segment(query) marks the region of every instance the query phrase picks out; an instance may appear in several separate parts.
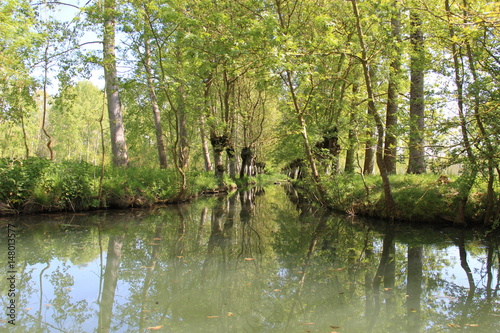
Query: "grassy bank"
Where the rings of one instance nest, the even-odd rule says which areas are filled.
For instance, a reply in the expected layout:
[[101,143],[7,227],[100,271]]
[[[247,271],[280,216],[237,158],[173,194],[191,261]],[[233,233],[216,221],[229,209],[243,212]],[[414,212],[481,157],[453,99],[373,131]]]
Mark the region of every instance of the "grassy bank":
[[[453,221],[457,213],[457,196],[463,184],[459,176],[450,177],[433,174],[415,175],[408,175],[390,175],[393,195],[398,207],[398,214],[397,219],[403,221],[429,223],[449,223]],[[358,174],[342,174],[329,177],[323,183],[327,193],[327,205],[332,209],[354,215],[360,215],[385,218],[386,214],[383,196],[383,188],[380,176],[362,176]],[[466,218],[469,223],[481,223],[486,205],[486,184],[479,181],[473,188],[468,200],[466,211]],[[297,185],[306,191],[308,197],[314,197],[311,184],[300,181]]]
[[[175,171],[169,170],[138,168],[116,168],[107,166],[101,179],[101,168],[87,163],[68,161],[60,163],[55,163],[46,159],[36,158],[31,158],[24,160],[18,160],[0,159],[0,214],[33,213],[63,211],[80,211],[104,208],[149,207],[156,204],[173,202],[178,194],[180,181]],[[187,190],[188,196],[192,197],[206,192],[211,193],[226,190],[228,186],[233,188],[260,181],[266,181],[266,176],[262,175],[257,178],[237,180],[224,179],[225,186],[220,186],[218,181],[212,174],[204,173],[189,173]]]

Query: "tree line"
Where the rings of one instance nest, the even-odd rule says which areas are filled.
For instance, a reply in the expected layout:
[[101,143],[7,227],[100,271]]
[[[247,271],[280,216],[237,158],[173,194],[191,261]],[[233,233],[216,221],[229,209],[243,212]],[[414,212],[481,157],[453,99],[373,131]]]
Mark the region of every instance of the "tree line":
[[[264,169],[298,169],[311,177],[321,201],[327,196],[324,178],[339,173],[380,174],[387,216],[396,216],[398,208],[392,196],[391,173],[439,173],[453,165],[460,165],[456,223],[465,223],[465,208],[473,186],[482,180],[487,186],[485,223],[490,224],[498,213],[498,186],[500,178],[498,143],[498,70],[500,63],[498,31],[500,16],[499,3],[479,0],[444,0],[431,3],[422,0],[334,1],[315,0],[129,1],[107,0],[79,4],[49,1],[39,2],[8,0],[0,6],[3,24],[0,29],[2,54],[0,102],[2,106],[0,125],[4,134],[1,147],[1,157],[45,156],[52,159],[78,159],[96,163],[109,159],[117,166],[132,165],[175,169],[179,174],[181,195],[191,170],[205,170],[222,179],[226,174],[233,178],[252,176]],[[83,80],[96,68],[104,69],[105,92]],[[63,8],[73,9],[71,17],[60,18]],[[49,94],[50,86],[58,79],[58,93]],[[87,40],[90,32],[96,35],[95,42]],[[86,49],[89,44],[99,45],[99,49]]]

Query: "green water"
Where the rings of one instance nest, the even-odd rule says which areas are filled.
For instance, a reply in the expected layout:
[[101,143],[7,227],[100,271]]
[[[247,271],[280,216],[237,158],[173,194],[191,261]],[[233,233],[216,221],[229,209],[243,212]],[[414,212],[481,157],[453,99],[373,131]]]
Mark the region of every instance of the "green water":
[[322,212],[300,202],[279,186],[236,193],[228,197],[200,199],[189,204],[150,210],[113,211],[82,214],[49,215],[0,219],[0,300],[0,332],[414,332],[500,332],[499,265],[499,240],[496,236],[485,237],[483,232],[450,229],[410,228]]

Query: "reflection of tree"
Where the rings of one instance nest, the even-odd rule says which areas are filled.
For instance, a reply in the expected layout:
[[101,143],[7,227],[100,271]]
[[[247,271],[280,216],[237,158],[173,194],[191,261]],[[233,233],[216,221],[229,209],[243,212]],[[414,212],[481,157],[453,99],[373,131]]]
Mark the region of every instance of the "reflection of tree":
[[465,247],[465,232],[466,231],[462,230],[459,232],[459,236],[457,240],[457,245],[459,249],[460,260],[461,266],[464,270],[467,276],[468,281],[469,285],[469,290],[464,309],[462,316],[462,320],[461,324],[467,323],[467,320],[470,309],[470,305],[473,299],[476,288],[472,272],[468,264],[467,259],[467,253]]
[[[118,282],[121,297],[102,295],[101,308],[79,305],[66,291],[79,277],[75,270],[66,270],[69,262],[94,260],[97,266],[99,230],[95,224],[64,220],[65,227],[57,220],[49,225],[33,227],[19,232],[20,244],[30,244],[19,251],[19,267],[29,260],[20,282],[24,292],[20,295],[25,305],[29,292],[33,315],[21,314],[22,322],[32,331],[42,330],[57,332],[61,326],[73,332],[83,330],[78,323],[99,311],[100,318],[85,321],[85,325],[96,325],[97,319],[103,321],[108,306],[108,330],[119,329],[134,332],[144,331],[147,327],[161,325],[168,332],[214,332],[327,331],[332,326],[340,326],[338,332],[396,332],[424,330],[431,324],[446,329],[446,324],[480,324],[475,331],[490,332],[500,331],[499,323],[494,315],[498,314],[498,238],[492,237],[486,245],[473,237],[473,232],[467,231],[458,243],[445,242],[443,234],[389,226],[383,227],[373,222],[333,215],[318,215],[304,205],[299,209],[290,201],[280,187],[271,187],[264,198],[248,193],[196,201],[179,209],[172,206],[156,210],[153,215],[143,210],[136,212],[133,220],[110,212],[102,228],[103,252],[114,243],[121,244],[121,260],[112,263],[112,250],[103,259],[107,269],[115,266],[119,279],[113,288],[109,274],[103,272],[103,291],[115,290]],[[470,289],[466,279],[464,285],[454,279],[452,267],[462,273],[461,264],[464,257],[475,280],[475,296],[468,302]],[[38,283],[40,272],[48,262],[52,265],[43,273],[51,277],[43,280],[44,302],[51,303],[52,307],[43,307],[42,324],[38,320]],[[458,250],[453,244],[460,245],[461,256],[441,257],[447,249]],[[484,257],[484,265],[478,268],[476,259]],[[104,299],[114,298],[115,304],[104,304]],[[297,326],[299,323],[315,323],[314,326]],[[79,249],[93,243],[93,249]],[[36,265],[38,270],[32,271],[29,265]],[[53,288],[59,295],[49,295]],[[424,282],[426,288],[415,288]],[[0,287],[5,288],[5,281],[0,281]],[[120,239],[126,229],[127,237]],[[78,252],[87,251],[88,256]]]
[[[382,251],[379,264],[373,280],[371,281],[373,296],[373,310],[372,321],[368,328],[372,329],[379,315],[381,309],[380,292],[380,286],[383,279],[384,283],[384,289],[386,293],[385,301],[388,307],[391,307],[392,302],[395,277],[394,244],[394,225],[388,223],[385,227],[386,232],[383,239]],[[392,313],[391,309],[388,309],[388,313]],[[371,283],[368,280],[366,284]],[[369,299],[367,296],[367,304]]]
[[[241,208],[240,212],[241,232],[241,250],[237,258],[253,258],[256,253],[252,252],[255,248],[260,256],[262,254],[261,241],[261,237],[253,226],[252,219],[255,213],[256,205],[256,196],[264,194],[264,189],[260,187],[253,187],[241,190],[239,193]],[[257,245],[254,247],[252,243],[253,237],[255,234],[257,241]],[[257,264],[255,267],[258,268]]]
[[202,210],[200,220],[199,226],[198,228],[197,241],[196,243],[200,246],[204,245],[203,244],[202,241],[202,237],[203,231],[207,217],[208,213],[208,207],[204,207]]
[[144,281],[142,294],[141,296],[142,304],[141,308],[140,317],[139,327],[141,332],[146,328],[146,324],[145,324],[147,312],[149,311],[148,307],[149,303],[149,294],[151,286],[153,282],[153,277],[160,251],[160,246],[162,239],[162,234],[163,224],[161,224],[156,226],[153,243],[151,243],[152,250],[150,262],[146,268],[147,269],[146,274]]
[[104,279],[102,295],[100,302],[98,331],[101,333],[110,332],[113,306],[115,299],[115,293],[119,275],[119,271],[122,254],[122,248],[125,236],[125,234],[123,233],[118,235],[112,235],[109,239],[106,262],[106,267],[104,275]]
[[307,217],[313,213],[313,207],[310,202],[308,198],[306,198],[303,194],[299,192],[291,185],[286,185],[284,188],[290,201],[295,205],[301,219],[301,222],[305,222]]
[[[487,259],[486,268],[487,272],[486,297],[488,304],[491,304],[492,300],[497,297],[500,289],[500,254],[498,241],[498,237],[494,234],[490,233],[487,238]],[[496,251],[498,263],[497,272],[497,284],[492,291],[492,286],[494,279],[493,275],[494,259],[494,255]]]
[[41,271],[39,275],[39,294],[40,292],[39,303],[38,316],[37,320],[38,324],[38,329],[41,330],[42,321],[43,297],[43,276],[45,271],[50,268],[50,262],[48,262],[46,266]]
[[408,260],[407,293],[407,307],[408,329],[408,333],[416,332],[420,332],[421,320],[421,301],[422,285],[423,247],[420,246],[408,247]]
[[225,217],[227,213],[225,202],[227,198],[221,197],[218,200],[216,205],[212,208],[211,221],[211,231],[208,243],[207,252],[209,256],[214,254],[215,248],[219,247],[224,250],[224,246],[226,238],[225,235],[227,235],[227,228],[225,231],[224,221],[225,223]]
[[292,303],[290,312],[286,322],[286,332],[290,329],[291,320],[296,315],[295,311],[297,306],[301,301],[301,297],[305,286],[306,278],[309,268],[312,263],[312,259],[317,247],[319,241],[326,227],[327,215],[323,214],[319,219],[313,234],[311,238],[307,254],[305,255],[304,262],[302,266],[301,275],[298,286],[294,295]]

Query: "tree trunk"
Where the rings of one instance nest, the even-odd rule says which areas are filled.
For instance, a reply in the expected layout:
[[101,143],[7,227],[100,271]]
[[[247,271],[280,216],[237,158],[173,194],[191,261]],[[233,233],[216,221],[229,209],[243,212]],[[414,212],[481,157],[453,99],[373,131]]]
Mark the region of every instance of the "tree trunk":
[[396,174],[397,149],[397,139],[396,132],[398,120],[398,113],[399,107],[398,103],[399,87],[399,77],[401,73],[401,32],[400,11],[397,5],[397,1],[394,2],[395,12],[391,18],[392,34],[392,40],[391,44],[394,55],[390,65],[390,70],[387,97],[386,124],[386,134],[384,148],[384,162],[389,174]]
[[363,170],[363,174],[368,175],[370,175],[374,174],[375,156],[375,147],[373,134],[373,130],[370,128],[366,130],[367,139],[365,143],[365,152]]
[[323,200],[326,198],[326,191],[322,185],[320,181],[320,177],[318,172],[314,155],[309,139],[307,129],[307,125],[302,111],[300,107],[291,76],[291,72],[287,69],[286,74],[285,82],[290,90],[291,95],[293,104],[301,129],[301,134],[304,140],[304,145],[311,170],[313,180],[318,191],[320,195],[320,199]]
[[186,169],[189,163],[189,142],[187,124],[187,117],[185,105],[184,86],[180,85],[178,89],[178,118],[179,152],[179,166],[184,170]]
[[110,125],[111,143],[112,147],[113,161],[116,166],[126,166],[128,163],[128,152],[125,138],[123,121],[122,116],[122,111],[118,86],[118,81],[115,50],[115,5],[115,0],[104,0],[104,22],[103,45],[103,60],[109,119]]
[[229,171],[229,175],[233,180],[236,179],[237,171],[237,160],[236,153],[234,147],[231,145],[226,148],[226,152],[228,160]]
[[105,333],[110,331],[111,325],[113,304],[114,304],[116,288],[119,277],[119,269],[121,260],[123,241],[124,243],[125,234],[115,235],[109,238],[105,272],[104,275],[103,292],[101,297],[98,317],[99,327],[98,331]]
[[[344,171],[352,174],[355,170],[355,158],[357,149],[356,144],[357,141],[356,136],[357,138],[355,124],[356,126],[356,119],[355,104],[354,99],[351,106],[350,121],[350,126],[348,134],[348,148],[347,146],[345,165]],[[359,87],[355,82],[352,89],[353,95],[356,95]]]
[[202,144],[202,148],[204,161],[205,171],[208,172],[212,172],[213,170],[212,164],[210,158],[210,154],[208,146],[207,138],[205,130],[205,119],[204,115],[200,115],[200,132]]
[[422,23],[419,15],[414,10],[410,14],[411,26],[412,30],[410,36],[410,40],[413,47],[411,58],[410,71],[411,80],[410,85],[410,124],[409,147],[409,161],[407,173],[414,174],[420,174],[426,172],[424,145],[424,132],[425,128],[424,113],[425,109],[424,90],[424,62],[425,58],[424,49],[424,39],[422,31],[420,27]]
[[467,157],[469,164],[464,167],[472,169],[471,170],[467,170],[462,174],[461,178],[465,186],[461,186],[457,198],[457,213],[454,222],[457,225],[466,225],[465,211],[468,198],[477,174],[477,164],[475,155],[472,150],[467,127],[467,121],[464,108],[463,74],[464,72],[462,55],[458,53],[460,48],[454,40],[455,32],[451,22],[451,8],[448,0],[445,0],[445,7],[448,16],[449,32],[451,41],[451,48],[453,61],[454,75],[454,79],[457,91],[457,99],[458,113],[463,142],[467,153]]
[[210,139],[213,148],[214,154],[215,171],[215,175],[221,180],[225,171],[224,161],[222,155],[224,150],[227,146],[228,142],[228,139],[226,135],[219,136],[212,132]]
[[[487,150],[486,155],[488,162],[488,181],[487,204],[484,220],[484,224],[488,226],[492,225],[495,217],[494,210],[495,192],[493,187],[494,179],[494,169],[498,169],[498,162],[495,162],[495,149],[488,134],[484,125],[480,110],[481,99],[478,90],[473,90],[474,110],[474,114],[481,136],[481,140],[485,142]],[[476,68],[476,64],[469,41],[466,41],[466,47],[468,60],[474,83],[478,82],[479,78]],[[468,0],[463,0],[464,16],[464,23],[467,24],[469,23],[467,16],[469,12]]]
[[215,174],[218,178],[222,179],[225,169],[222,155],[223,151],[214,147],[214,156],[215,170]]
[[356,150],[355,143],[356,137],[355,130],[351,128],[349,129],[348,138],[348,148],[346,152],[345,166],[344,171],[348,173],[353,173],[355,169],[355,158]]
[[167,169],[167,158],[165,146],[163,138],[163,131],[162,129],[160,112],[158,104],[152,76],[151,63],[149,44],[146,37],[144,37],[145,56],[144,63],[146,73],[148,89],[149,89],[150,100],[154,119],[156,134],[157,145],[159,161],[161,169]]
[[44,70],[43,93],[43,110],[42,131],[48,140],[47,145],[50,155],[50,160],[54,160],[54,152],[52,146],[53,142],[52,137],[48,132],[46,128],[47,120],[47,104],[48,106],[47,96],[48,68],[49,63],[48,56],[49,42],[45,49],[44,62],[45,60],[44,66]]
[[252,176],[255,163],[255,158],[254,153],[250,147],[244,147],[241,151],[242,167],[241,165],[240,174],[240,178],[242,178],[246,176]]
[[375,101],[375,97],[372,86],[372,79],[371,72],[367,60],[367,51],[364,39],[364,35],[362,29],[360,16],[357,4],[357,0],[352,0],[353,11],[356,19],[357,31],[362,54],[362,63],[368,98],[368,109],[375,122],[378,136],[376,156],[377,164],[382,179],[385,201],[387,215],[394,218],[397,213],[397,207],[392,194],[392,189],[383,157],[383,151],[384,129],[382,121],[376,110]]
[[27,134],[26,129],[24,117],[24,112],[21,100],[20,102],[19,109],[20,112],[21,124],[23,136],[23,142],[25,149],[25,158],[28,159],[30,154],[27,138]]
[[408,258],[407,291],[408,296],[406,301],[407,303],[408,328],[408,332],[413,333],[420,332],[421,322],[421,304],[422,282],[423,252],[423,247],[409,247],[407,256]]

